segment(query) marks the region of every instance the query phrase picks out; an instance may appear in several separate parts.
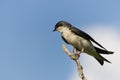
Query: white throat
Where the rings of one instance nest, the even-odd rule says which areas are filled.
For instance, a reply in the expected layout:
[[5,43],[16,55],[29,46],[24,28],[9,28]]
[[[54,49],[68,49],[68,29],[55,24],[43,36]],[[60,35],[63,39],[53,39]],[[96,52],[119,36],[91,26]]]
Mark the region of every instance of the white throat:
[[65,33],[70,31],[71,32],[69,28],[65,27],[60,27],[56,30],[61,33]]

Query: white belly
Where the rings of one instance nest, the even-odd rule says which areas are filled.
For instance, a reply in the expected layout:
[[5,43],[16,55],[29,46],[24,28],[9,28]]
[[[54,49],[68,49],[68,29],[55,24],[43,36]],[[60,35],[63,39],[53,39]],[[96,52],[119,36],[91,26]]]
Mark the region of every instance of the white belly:
[[93,49],[93,47],[90,41],[87,40],[75,34],[74,34],[70,31],[66,32],[61,35],[67,40],[67,42],[79,50],[82,50],[80,49],[84,48],[84,52],[88,52],[89,50]]

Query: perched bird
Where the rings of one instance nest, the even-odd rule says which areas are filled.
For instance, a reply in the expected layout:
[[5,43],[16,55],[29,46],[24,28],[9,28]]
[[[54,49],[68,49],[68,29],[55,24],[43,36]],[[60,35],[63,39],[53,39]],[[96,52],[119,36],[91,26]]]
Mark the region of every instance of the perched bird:
[[[102,65],[104,64],[104,60],[105,61],[109,63],[112,63],[106,59],[99,54],[113,54],[113,52],[111,51],[109,51],[106,49],[100,44],[96,41],[89,35],[83,31],[75,27],[69,23],[65,21],[59,21],[55,26],[54,30],[52,31],[57,31],[61,33],[61,36],[63,40],[67,43],[71,45],[79,51],[83,50],[82,51],[82,52],[87,53],[87,54],[92,56]],[[99,48],[93,45],[92,42],[96,44],[100,47],[102,48]]]

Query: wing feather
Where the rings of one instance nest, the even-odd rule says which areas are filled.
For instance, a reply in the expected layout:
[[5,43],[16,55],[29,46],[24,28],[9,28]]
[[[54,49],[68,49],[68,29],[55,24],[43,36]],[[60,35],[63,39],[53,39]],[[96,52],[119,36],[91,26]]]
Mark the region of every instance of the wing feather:
[[64,41],[68,44],[69,44],[66,39],[62,36],[61,36]]
[[77,28],[73,26],[71,27],[71,31],[80,36],[84,38],[93,42],[102,48],[106,50],[103,46],[96,41],[89,35],[83,31],[78,29],[79,28]]

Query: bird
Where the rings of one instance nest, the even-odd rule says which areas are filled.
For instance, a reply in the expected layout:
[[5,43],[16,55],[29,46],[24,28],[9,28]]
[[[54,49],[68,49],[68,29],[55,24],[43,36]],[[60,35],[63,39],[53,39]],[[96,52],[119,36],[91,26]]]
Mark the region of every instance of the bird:
[[[73,25],[66,21],[60,21],[58,22],[57,22],[53,31],[53,32],[55,31],[59,31],[57,32],[61,33],[61,36],[64,41],[68,44],[73,46],[77,51],[82,51],[82,53],[85,53],[93,57],[102,65],[104,64],[104,60],[105,61],[109,63],[112,63],[101,55],[102,54],[111,54],[115,53],[113,51],[109,51],[96,41],[91,36],[85,32],[73,26]],[[97,44],[99,47],[94,46],[93,43]]]

